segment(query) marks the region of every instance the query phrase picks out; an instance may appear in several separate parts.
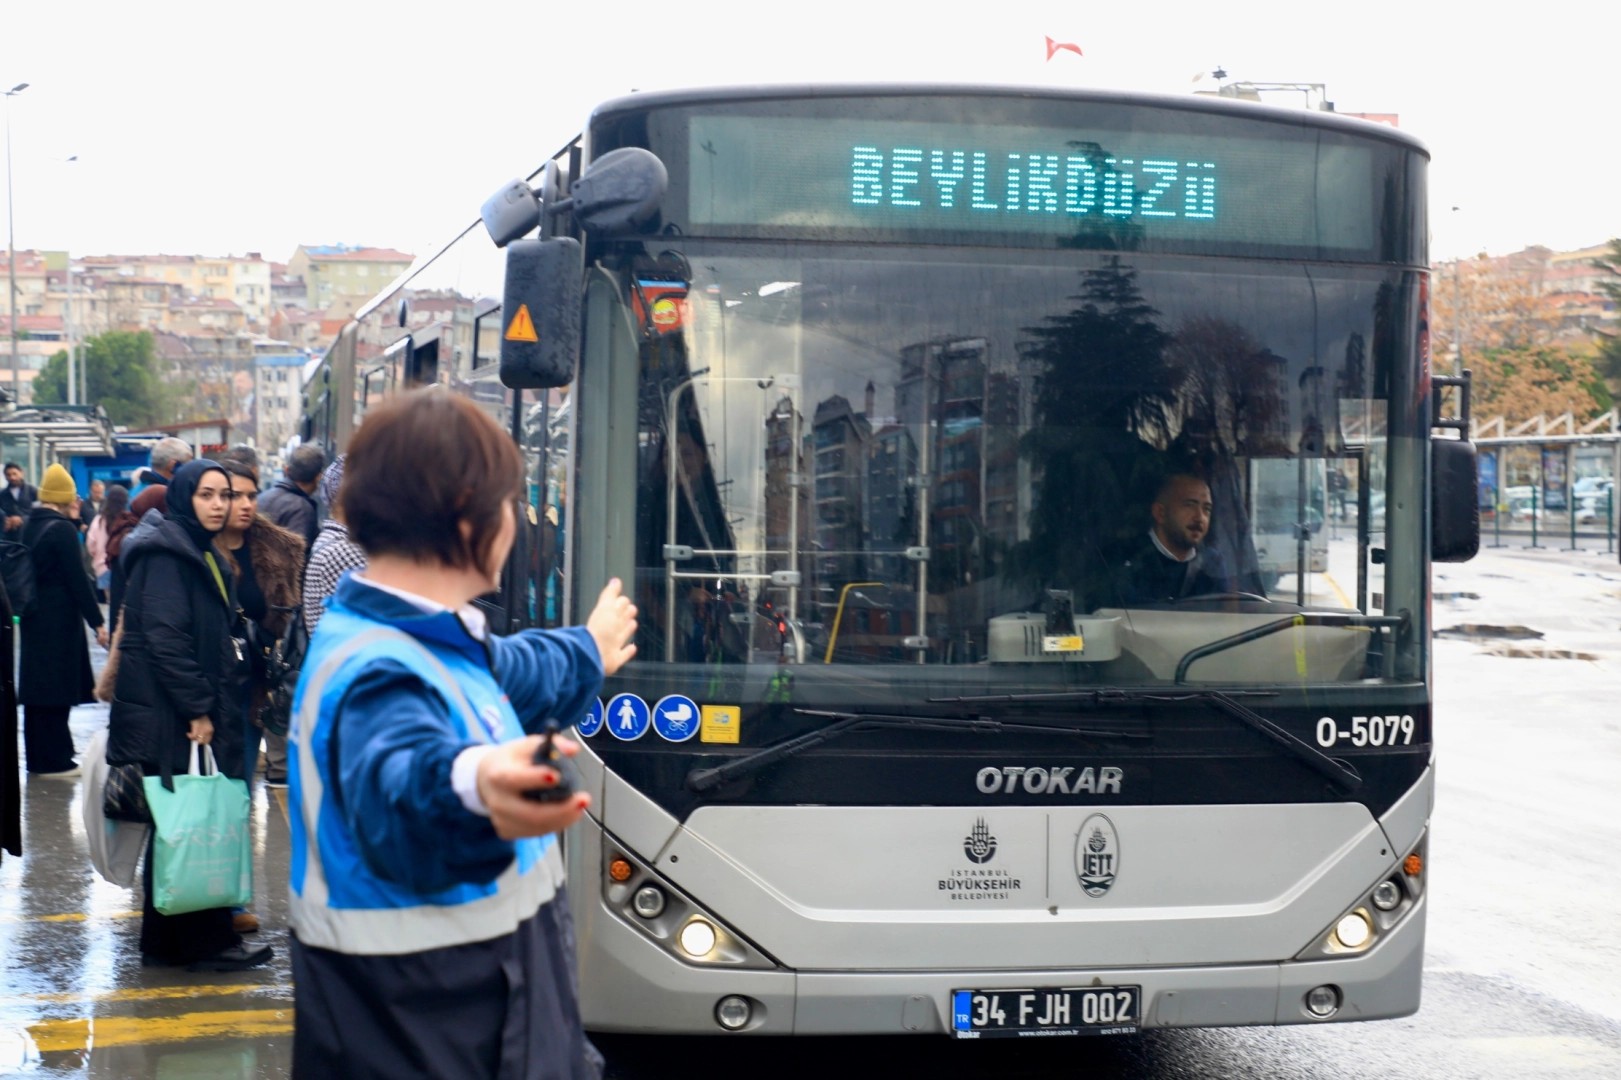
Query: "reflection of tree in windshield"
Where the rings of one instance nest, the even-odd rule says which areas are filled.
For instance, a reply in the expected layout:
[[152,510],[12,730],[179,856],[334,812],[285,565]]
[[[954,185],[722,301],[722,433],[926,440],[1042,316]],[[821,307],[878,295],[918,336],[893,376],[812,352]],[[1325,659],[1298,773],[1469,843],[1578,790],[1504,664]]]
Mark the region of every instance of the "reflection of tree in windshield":
[[1085,272],[1078,306],[1066,314],[1047,317],[1045,326],[1026,327],[1022,355],[1038,364],[1040,391],[1036,398],[1035,421],[1020,447],[1040,477],[1029,516],[1029,539],[1016,547],[1009,560],[1020,576],[1045,588],[1067,588],[1077,593],[1078,606],[1096,607],[1108,597],[1111,555],[1141,536],[1145,522],[1130,511],[1161,466],[1159,452],[1170,436],[1175,400],[1172,370],[1165,354],[1172,338],[1158,323],[1159,312],[1144,301],[1133,270],[1112,256],[1099,268]]

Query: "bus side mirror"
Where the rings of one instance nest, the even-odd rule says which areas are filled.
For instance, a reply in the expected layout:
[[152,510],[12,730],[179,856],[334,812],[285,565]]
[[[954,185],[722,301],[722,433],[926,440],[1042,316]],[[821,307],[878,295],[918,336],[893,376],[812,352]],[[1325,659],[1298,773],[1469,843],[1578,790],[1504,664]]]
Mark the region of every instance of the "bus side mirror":
[[500,349],[499,373],[502,384],[513,389],[544,389],[568,386],[573,379],[579,354],[583,295],[583,268],[581,244],[567,237],[543,240],[518,238],[507,245],[502,309],[503,333]]
[[1433,562],[1466,562],[1478,554],[1480,534],[1476,453],[1473,443],[1464,439],[1431,437],[1431,557]]

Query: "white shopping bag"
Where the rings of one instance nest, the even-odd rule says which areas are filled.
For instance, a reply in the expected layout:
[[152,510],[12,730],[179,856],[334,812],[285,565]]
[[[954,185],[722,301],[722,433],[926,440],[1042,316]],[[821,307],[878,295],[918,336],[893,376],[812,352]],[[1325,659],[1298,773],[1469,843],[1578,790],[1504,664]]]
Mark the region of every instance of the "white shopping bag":
[[151,828],[150,824],[106,819],[103,811],[104,789],[108,770],[106,759],[107,730],[102,728],[93,737],[82,757],[83,790],[81,794],[81,807],[90,859],[97,872],[110,883],[126,887],[133,886]]

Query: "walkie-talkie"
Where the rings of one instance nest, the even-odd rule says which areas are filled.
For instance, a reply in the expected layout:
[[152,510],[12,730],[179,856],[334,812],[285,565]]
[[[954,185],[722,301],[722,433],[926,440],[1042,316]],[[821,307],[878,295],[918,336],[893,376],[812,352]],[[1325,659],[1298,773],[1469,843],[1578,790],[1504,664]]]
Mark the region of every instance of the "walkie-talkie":
[[559,751],[555,745],[555,737],[559,731],[559,723],[553,718],[547,720],[542,732],[542,738],[532,759],[534,764],[549,766],[559,774],[558,782],[551,787],[532,789],[524,792],[524,797],[532,801],[545,803],[563,801],[571,797],[581,784],[582,779],[577,769],[570,759]]

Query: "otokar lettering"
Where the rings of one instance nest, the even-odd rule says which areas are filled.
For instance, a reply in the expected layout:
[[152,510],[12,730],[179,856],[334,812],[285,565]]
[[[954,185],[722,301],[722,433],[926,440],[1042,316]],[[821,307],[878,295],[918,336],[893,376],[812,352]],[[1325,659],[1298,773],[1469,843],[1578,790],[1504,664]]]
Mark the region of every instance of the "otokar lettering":
[[981,768],[976,777],[977,789],[984,794],[1007,794],[1024,793],[1033,795],[1098,794],[1120,794],[1123,780],[1123,769],[1116,767],[1047,767],[1005,766]]

